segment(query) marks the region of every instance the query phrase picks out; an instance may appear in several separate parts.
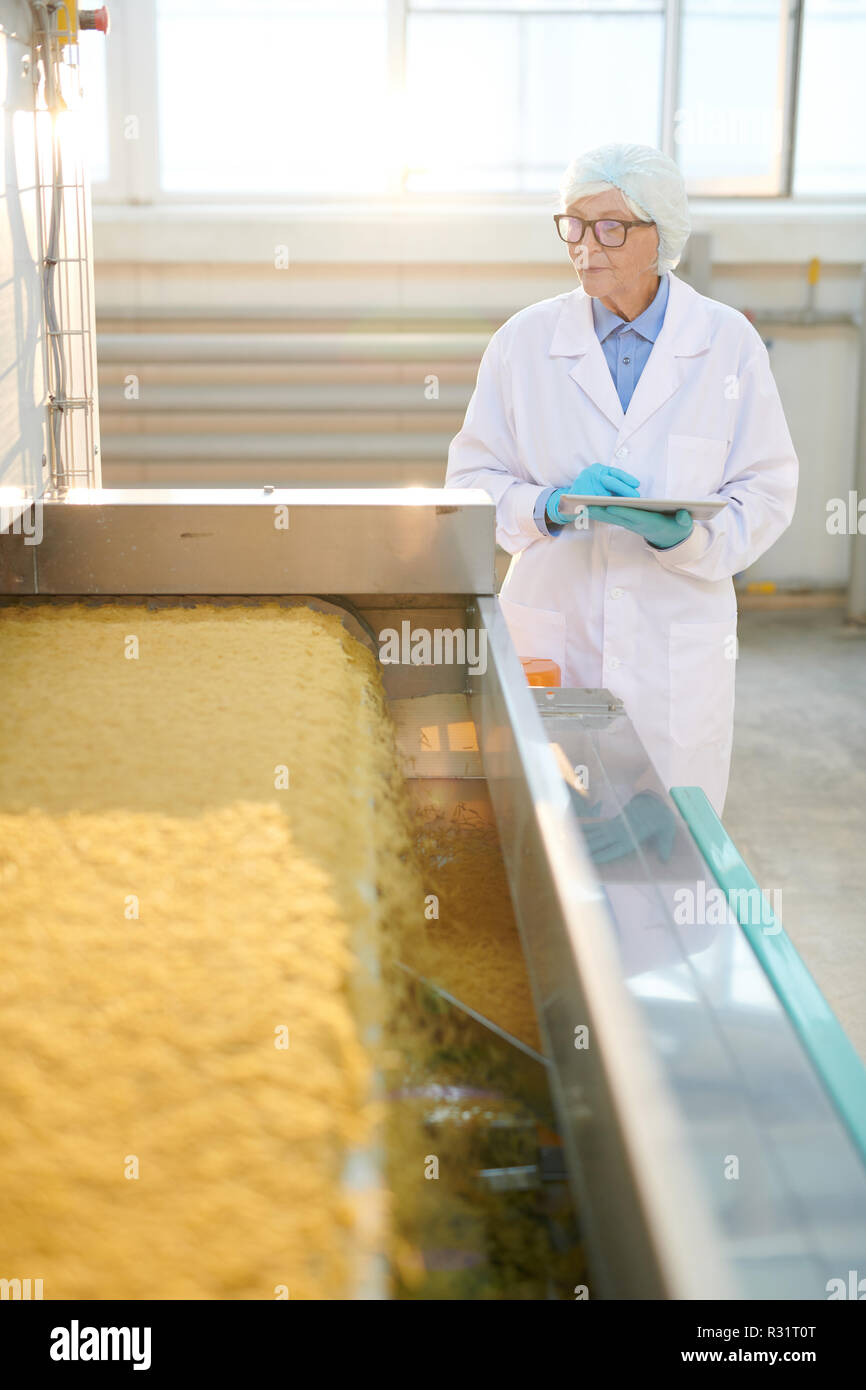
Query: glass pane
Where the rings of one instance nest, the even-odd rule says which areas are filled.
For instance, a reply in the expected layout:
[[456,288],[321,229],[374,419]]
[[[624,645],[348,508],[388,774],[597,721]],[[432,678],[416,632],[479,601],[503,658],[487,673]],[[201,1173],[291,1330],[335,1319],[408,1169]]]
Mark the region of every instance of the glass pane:
[[157,0],[158,96],[161,186],[171,192],[316,192],[336,194],[385,190],[393,157],[387,88],[386,0],[320,0],[302,4],[295,0],[262,0],[241,9],[222,0]]
[[86,165],[92,184],[109,178],[109,158],[106,53],[106,38],[101,32],[85,31],[79,35],[79,60],[81,87],[83,94],[82,105]]
[[[409,17],[407,39],[408,189],[420,191],[554,191],[565,166],[579,151],[604,142],[623,139],[658,144],[663,33],[661,18],[654,15],[636,17],[559,15],[415,15]],[[616,64],[616,100],[611,100],[611,69]],[[443,71],[448,73],[447,99],[443,100]]]
[[[513,163],[518,145],[519,106],[514,97],[519,79],[518,20],[496,16],[410,16],[407,27],[407,116],[408,188],[419,190],[469,189],[486,190],[513,186]],[[443,74],[448,73],[447,92],[443,88]]]
[[725,180],[725,192],[780,192],[779,156],[782,146],[784,111],[784,72],[780,58],[782,50],[782,8],[777,0],[684,0],[682,15],[682,47],[680,97],[675,117],[676,157],[690,186],[713,180]]
[[529,27],[527,74],[528,101],[523,121],[523,156],[527,166],[524,188],[555,190],[564,168],[578,154],[603,143],[621,141],[658,145],[660,138],[663,44],[662,18],[650,15],[625,19],[616,17],[545,20],[534,20]]
[[794,189],[796,193],[866,194],[866,145],[862,107],[863,68],[866,61],[866,3],[862,0],[806,0],[796,138]]

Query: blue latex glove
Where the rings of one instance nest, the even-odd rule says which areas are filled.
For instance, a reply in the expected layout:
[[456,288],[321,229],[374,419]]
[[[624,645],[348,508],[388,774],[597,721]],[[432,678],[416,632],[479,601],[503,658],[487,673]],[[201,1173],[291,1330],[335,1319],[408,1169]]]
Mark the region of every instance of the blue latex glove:
[[546,512],[549,519],[557,524],[567,524],[576,520],[574,515],[562,515],[558,508],[559,499],[564,495],[589,496],[626,496],[631,497],[639,495],[639,479],[622,470],[598,463],[594,463],[583,470],[567,489],[556,489],[549,498],[546,505]]
[[591,519],[621,526],[642,535],[648,543],[656,548],[666,549],[678,544],[689,536],[694,526],[693,518],[687,509],[681,509],[674,515],[654,511],[613,507],[590,507],[586,510]]
[[676,832],[675,818],[664,802],[649,792],[641,792],[631,799],[619,816],[582,827],[584,838],[593,861],[600,863],[609,862],[635,853],[636,845],[655,843],[655,849],[662,862],[668,862],[673,848]]

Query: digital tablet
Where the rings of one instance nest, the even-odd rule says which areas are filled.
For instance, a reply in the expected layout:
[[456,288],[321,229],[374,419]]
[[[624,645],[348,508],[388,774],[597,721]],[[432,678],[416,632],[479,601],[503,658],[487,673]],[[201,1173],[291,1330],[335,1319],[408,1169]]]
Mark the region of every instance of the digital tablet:
[[562,515],[572,515],[585,506],[615,506],[673,514],[681,508],[687,509],[695,520],[707,520],[712,518],[728,504],[725,499],[678,500],[666,498],[658,499],[605,496],[601,497],[569,495],[562,495],[558,501],[559,510]]

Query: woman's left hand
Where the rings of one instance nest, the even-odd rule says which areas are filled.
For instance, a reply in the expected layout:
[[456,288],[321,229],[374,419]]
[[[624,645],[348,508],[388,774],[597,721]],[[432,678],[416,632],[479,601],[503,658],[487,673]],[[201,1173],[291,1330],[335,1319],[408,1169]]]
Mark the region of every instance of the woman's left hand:
[[606,863],[633,854],[639,845],[653,844],[661,861],[666,863],[670,859],[676,836],[676,821],[669,807],[659,798],[649,792],[642,792],[635,795],[619,814],[609,819],[588,824],[581,827],[592,860],[597,863]]
[[678,544],[690,535],[694,525],[691,513],[683,508],[672,515],[654,511],[611,506],[607,507],[589,506],[587,510],[591,519],[621,526],[642,535],[652,547],[666,549]]

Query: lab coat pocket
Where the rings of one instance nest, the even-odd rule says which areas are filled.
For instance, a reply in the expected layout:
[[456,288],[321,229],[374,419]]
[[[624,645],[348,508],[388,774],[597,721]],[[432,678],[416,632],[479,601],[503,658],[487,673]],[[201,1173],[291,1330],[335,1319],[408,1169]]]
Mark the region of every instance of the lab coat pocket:
[[695,500],[712,495],[722,485],[729,444],[724,440],[687,435],[669,434],[667,440],[666,467],[666,496],[680,500]]
[[672,740],[681,747],[695,748],[721,740],[727,741],[732,735],[734,709],[737,619],[733,615],[729,620],[700,623],[671,623],[669,642],[669,671],[670,689],[669,726]]
[[499,602],[517,652],[521,659],[550,659],[558,665],[561,675],[561,682],[565,686],[566,618],[563,612],[521,605],[500,594]]

